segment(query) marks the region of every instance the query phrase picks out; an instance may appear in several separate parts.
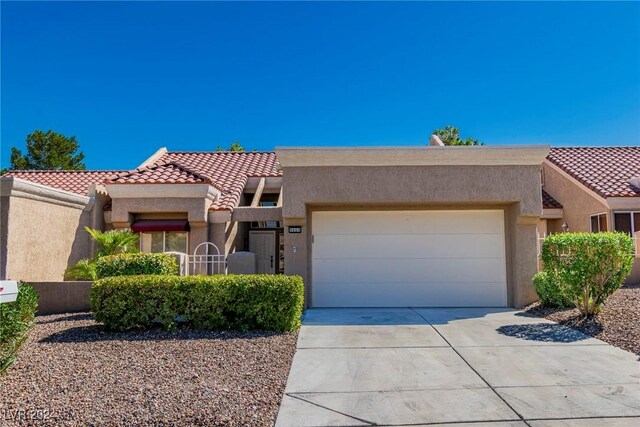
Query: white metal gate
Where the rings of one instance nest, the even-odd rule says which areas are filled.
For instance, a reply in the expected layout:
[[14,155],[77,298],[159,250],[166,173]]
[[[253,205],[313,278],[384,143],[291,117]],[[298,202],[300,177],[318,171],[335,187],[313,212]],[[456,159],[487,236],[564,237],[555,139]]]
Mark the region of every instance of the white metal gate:
[[225,255],[220,253],[220,251],[216,245],[210,242],[203,242],[195,248],[193,255],[177,252],[167,252],[178,257],[180,268],[180,275],[203,275],[226,274],[227,270]]

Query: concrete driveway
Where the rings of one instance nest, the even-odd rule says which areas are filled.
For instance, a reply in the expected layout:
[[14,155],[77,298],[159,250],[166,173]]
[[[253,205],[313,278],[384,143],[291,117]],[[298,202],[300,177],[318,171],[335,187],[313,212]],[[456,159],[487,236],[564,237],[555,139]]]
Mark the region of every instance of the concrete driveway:
[[482,426],[633,426],[640,425],[640,369],[637,356],[552,322],[506,309],[313,309],[306,312],[276,426],[345,426],[446,424]]

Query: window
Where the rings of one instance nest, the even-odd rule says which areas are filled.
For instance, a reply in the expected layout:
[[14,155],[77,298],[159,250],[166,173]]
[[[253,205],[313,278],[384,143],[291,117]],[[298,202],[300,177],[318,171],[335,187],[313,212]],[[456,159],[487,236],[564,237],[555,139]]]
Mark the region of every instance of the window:
[[173,251],[185,253],[188,253],[188,232],[159,231],[161,232],[140,232],[140,252],[168,252]]
[[605,232],[608,230],[607,225],[607,220],[606,213],[602,213],[600,214],[596,214],[591,216],[591,232],[594,233],[601,232]]
[[628,234],[632,237],[635,236],[635,233],[640,232],[640,212],[615,212],[614,215],[614,227],[615,231],[624,232]]

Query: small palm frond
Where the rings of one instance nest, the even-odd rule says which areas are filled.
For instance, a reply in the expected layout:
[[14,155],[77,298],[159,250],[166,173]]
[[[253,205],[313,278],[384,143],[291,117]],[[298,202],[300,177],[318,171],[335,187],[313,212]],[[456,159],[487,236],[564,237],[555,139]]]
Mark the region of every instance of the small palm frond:
[[97,280],[97,274],[94,260],[84,259],[73,266],[69,267],[65,270],[65,279],[70,280],[90,280],[92,281]]
[[96,255],[98,257],[118,254],[123,253],[133,253],[138,252],[138,246],[139,236],[131,231],[129,230],[113,230],[104,232],[86,227],[84,228],[99,245]]

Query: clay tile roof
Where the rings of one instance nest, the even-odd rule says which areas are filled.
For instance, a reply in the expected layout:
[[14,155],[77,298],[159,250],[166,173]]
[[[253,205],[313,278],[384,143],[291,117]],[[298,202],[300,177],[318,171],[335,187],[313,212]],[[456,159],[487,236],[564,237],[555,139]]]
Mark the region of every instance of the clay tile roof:
[[640,145],[630,147],[565,147],[551,148],[547,160],[554,164],[593,191],[602,197],[640,197],[640,188],[634,186],[629,181],[640,176]]
[[562,209],[563,207],[562,205],[546,192],[547,191],[542,190],[542,194],[543,208],[548,209]]
[[237,206],[247,181],[249,177],[278,177],[282,176],[276,156],[274,152],[166,152],[155,164],[172,162],[211,179],[212,183],[222,192],[222,196],[212,205],[211,209],[232,209]]
[[88,195],[88,190],[91,185],[96,184],[101,184],[108,178],[122,172],[123,171],[77,171],[55,170],[11,170],[2,176],[10,176],[57,189],[66,191],[82,195]]
[[192,184],[203,183],[214,184],[211,179],[204,175],[189,168],[174,162],[167,162],[153,165],[137,169],[132,171],[121,173],[106,180],[107,183],[128,184]]

